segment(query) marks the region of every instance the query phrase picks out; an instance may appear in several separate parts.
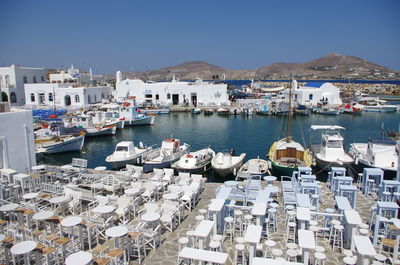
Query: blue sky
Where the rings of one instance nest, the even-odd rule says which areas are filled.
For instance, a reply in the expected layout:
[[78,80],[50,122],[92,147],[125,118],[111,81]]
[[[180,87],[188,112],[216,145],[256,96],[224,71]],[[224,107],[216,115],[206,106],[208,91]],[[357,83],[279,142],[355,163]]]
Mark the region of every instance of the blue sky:
[[73,64],[87,69],[91,66],[95,73],[110,73],[117,70],[130,71],[150,70],[194,60],[201,60],[232,69],[253,69],[276,62],[304,62],[333,52],[348,55],[353,55],[400,71],[400,1],[395,0],[313,1],[283,0],[265,1],[175,1],[131,0],[123,1],[115,0],[111,1],[39,0],[1,0],[0,5],[2,11],[0,17],[0,65],[17,64],[27,66],[63,67]]

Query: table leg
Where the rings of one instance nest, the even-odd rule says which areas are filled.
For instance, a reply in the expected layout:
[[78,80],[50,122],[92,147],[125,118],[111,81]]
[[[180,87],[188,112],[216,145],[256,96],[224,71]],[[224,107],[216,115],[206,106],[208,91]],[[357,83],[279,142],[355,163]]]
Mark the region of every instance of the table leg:
[[253,258],[255,255],[255,246],[253,243],[249,245],[249,264],[252,264]]
[[204,249],[204,245],[203,247],[204,243],[204,238],[199,238],[199,249]]
[[309,252],[308,250],[303,248],[303,264],[304,264],[308,265],[309,263]]

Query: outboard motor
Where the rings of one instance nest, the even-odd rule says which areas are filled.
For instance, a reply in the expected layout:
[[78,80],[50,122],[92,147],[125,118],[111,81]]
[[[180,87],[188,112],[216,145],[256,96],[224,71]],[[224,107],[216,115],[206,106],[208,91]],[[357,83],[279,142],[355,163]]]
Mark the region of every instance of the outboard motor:
[[140,149],[144,149],[145,148],[143,142],[140,141],[139,143],[139,147]]
[[233,147],[230,151],[230,154],[233,156],[235,156],[235,150]]

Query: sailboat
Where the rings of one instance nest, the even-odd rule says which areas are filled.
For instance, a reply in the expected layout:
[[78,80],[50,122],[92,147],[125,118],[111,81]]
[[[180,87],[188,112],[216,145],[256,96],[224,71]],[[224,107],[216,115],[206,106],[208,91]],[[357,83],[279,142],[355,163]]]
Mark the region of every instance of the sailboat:
[[308,149],[306,149],[299,143],[294,141],[290,135],[291,122],[292,100],[292,88],[298,86],[296,80],[292,80],[292,86],[289,90],[289,108],[287,124],[287,132],[286,137],[277,141],[273,143],[269,150],[268,157],[271,162],[273,170],[279,175],[290,176],[292,175],[293,171],[297,170],[298,167],[310,167],[313,161],[311,153]]

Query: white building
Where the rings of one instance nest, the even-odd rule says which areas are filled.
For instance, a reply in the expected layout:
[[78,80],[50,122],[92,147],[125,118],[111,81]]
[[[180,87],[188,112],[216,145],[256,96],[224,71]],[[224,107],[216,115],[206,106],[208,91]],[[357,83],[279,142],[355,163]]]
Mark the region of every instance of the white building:
[[14,65],[9,66],[11,67],[0,67],[0,90],[6,93],[11,105],[18,106],[24,105],[25,101],[24,84],[29,83],[42,83],[46,81],[46,69],[42,68],[21,67]]
[[118,70],[116,84],[115,99],[119,102],[123,101],[132,96],[136,97],[137,104],[148,103],[166,105],[178,105],[187,103],[196,106],[217,105],[217,106],[230,104],[228,99],[227,86],[226,84],[215,84],[198,80],[194,82],[180,82],[174,79],[170,82],[151,82],[146,83],[141,80],[132,80],[130,79],[122,80],[120,72]]
[[51,74],[49,75],[50,83],[76,83],[85,84],[89,83],[93,80],[92,75],[91,73],[84,72],[79,69],[75,68],[71,66],[72,67],[66,70],[62,70],[57,73]]
[[47,106],[53,107],[54,106],[65,108],[66,107],[76,107],[74,108],[86,107],[92,104],[104,102],[111,98],[112,92],[111,93],[112,88],[108,86],[87,87],[79,86],[74,86],[73,84],[63,83],[45,83],[43,84],[25,84],[25,88],[26,106],[32,108]]
[[15,170],[18,172],[23,173],[30,171],[31,167],[36,165],[35,147],[34,143],[32,111],[22,110],[21,111],[11,112],[4,112],[0,113],[0,168],[10,168]]
[[[342,101],[340,97],[340,89],[331,83],[317,82],[308,82],[303,86],[296,89],[296,88],[292,91],[294,99],[298,104],[305,105],[316,105],[324,101],[331,105],[341,105]],[[297,82],[295,86],[297,87]]]

